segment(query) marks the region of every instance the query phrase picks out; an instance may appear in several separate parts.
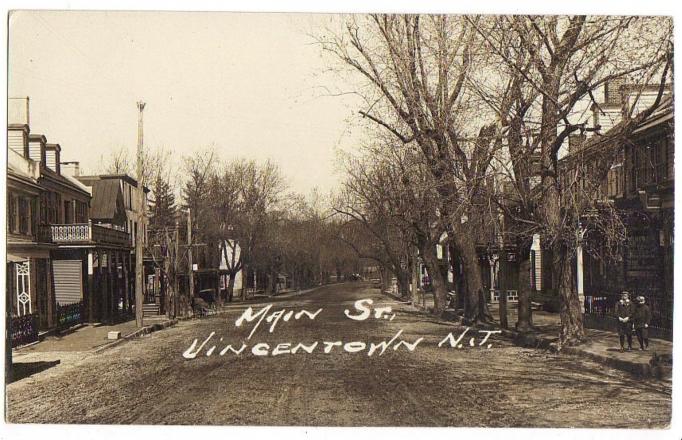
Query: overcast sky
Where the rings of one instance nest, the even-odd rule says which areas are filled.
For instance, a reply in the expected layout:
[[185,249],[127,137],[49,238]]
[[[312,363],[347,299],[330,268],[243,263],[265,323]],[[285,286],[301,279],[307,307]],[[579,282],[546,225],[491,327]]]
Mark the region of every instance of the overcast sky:
[[136,100],[145,100],[145,145],[154,148],[162,145],[178,153],[175,157],[213,145],[224,158],[272,159],[279,165],[294,190],[305,193],[315,186],[324,192],[333,188],[340,178],[335,173],[335,149],[353,149],[357,142],[347,122],[357,113],[358,103],[352,96],[326,97],[320,87],[332,81],[319,51],[306,32],[330,20],[329,16],[314,15],[217,13],[71,12],[23,11],[12,14],[10,22],[9,66],[9,97],[30,96],[31,132],[47,135],[48,141],[62,145],[62,161],[79,160],[86,172],[98,171],[111,150],[126,147],[133,154],[136,143]]

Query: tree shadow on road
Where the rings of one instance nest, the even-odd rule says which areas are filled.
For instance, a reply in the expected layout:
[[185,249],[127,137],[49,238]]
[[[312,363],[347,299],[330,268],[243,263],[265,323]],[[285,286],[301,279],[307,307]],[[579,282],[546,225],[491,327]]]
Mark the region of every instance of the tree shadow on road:
[[26,378],[60,364],[61,360],[57,360],[53,361],[43,361],[31,362],[13,363],[11,369],[10,373],[8,376],[8,383],[12,383]]

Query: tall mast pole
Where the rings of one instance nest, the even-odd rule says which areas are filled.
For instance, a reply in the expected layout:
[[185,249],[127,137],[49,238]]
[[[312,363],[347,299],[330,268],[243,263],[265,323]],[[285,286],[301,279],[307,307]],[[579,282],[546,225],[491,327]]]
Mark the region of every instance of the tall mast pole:
[[191,209],[187,209],[187,231],[188,253],[188,265],[189,299],[191,302],[194,297],[194,287],[193,264],[192,241],[192,216]]
[[137,101],[138,113],[138,132],[137,155],[137,189],[136,193],[137,199],[137,222],[135,234],[136,277],[135,280],[135,309],[136,323],[137,327],[143,327],[143,321],[144,286],[143,281],[143,256],[144,212],[145,208],[144,203],[143,159],[143,111],[146,104],[141,101]]

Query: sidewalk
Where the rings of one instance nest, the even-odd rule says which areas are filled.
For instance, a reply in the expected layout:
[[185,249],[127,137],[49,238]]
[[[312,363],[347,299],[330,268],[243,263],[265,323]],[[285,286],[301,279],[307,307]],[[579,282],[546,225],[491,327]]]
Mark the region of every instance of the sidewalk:
[[323,287],[335,284],[331,283],[300,290],[290,289],[282,289],[275,295],[269,295],[262,292],[251,294],[250,293],[244,301],[241,296],[233,296],[232,301],[224,302],[221,308],[224,309],[228,309],[232,306],[244,305],[254,301],[270,299],[276,301],[286,299],[303,295]]
[[[562,352],[583,356],[606,365],[642,376],[653,376],[659,378],[666,378],[672,375],[672,341],[650,338],[648,350],[641,351],[636,337],[633,333],[632,351],[621,352],[619,337],[616,332],[586,328],[585,331],[588,341],[575,347],[565,346],[561,348]],[[520,345],[532,345],[556,349],[558,345],[560,328],[560,314],[533,310],[533,325],[536,331],[531,335],[523,335],[513,329],[517,320],[517,303],[509,303],[508,310],[509,335]],[[499,308],[497,304],[490,304],[490,310],[495,320],[499,323]]]
[[[29,378],[37,373],[48,374],[55,374],[55,372],[72,365],[76,364],[88,356],[96,354],[131,339],[175,324],[178,320],[168,320],[158,323],[150,324],[138,329],[135,319],[118,324],[97,326],[83,325],[63,335],[46,337],[43,341],[17,348],[12,350],[12,377],[9,383]],[[121,338],[116,340],[108,340],[109,331],[121,331]]]
[[[561,352],[585,357],[617,369],[627,371],[640,376],[650,376],[667,379],[672,376],[672,342],[661,339],[650,339],[648,351],[640,351],[636,336],[633,333],[633,351],[620,352],[619,336],[614,332],[585,328],[587,342],[575,347],[562,347]],[[558,313],[552,313],[534,310],[532,316],[534,332],[525,334],[517,332],[514,328],[517,320],[517,303],[508,303],[508,320],[509,328],[502,333],[513,339],[514,343],[519,345],[557,350],[560,327],[560,317]],[[489,304],[489,309],[495,321],[499,325],[499,309],[498,304]],[[425,299],[426,311],[433,307],[433,295],[427,294]],[[420,304],[415,305],[417,309],[424,311],[420,300]],[[394,299],[401,300],[391,294]]]
[[58,336],[48,336],[42,341],[32,345],[21,347],[13,350],[13,356],[30,353],[45,352],[81,352],[93,350],[111,342],[107,337],[110,331],[120,331],[122,338],[129,335],[138,330],[135,320],[131,320],[125,322],[113,325],[109,325],[93,326],[86,324],[69,333]]

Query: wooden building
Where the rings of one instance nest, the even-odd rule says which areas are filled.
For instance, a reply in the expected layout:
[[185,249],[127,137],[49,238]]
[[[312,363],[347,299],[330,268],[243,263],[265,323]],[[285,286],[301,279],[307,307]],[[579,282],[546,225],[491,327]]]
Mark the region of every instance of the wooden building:
[[[12,324],[13,346],[36,339],[39,332],[58,330],[86,321],[97,322],[113,320],[122,309],[120,300],[126,284],[121,281],[128,266],[124,257],[130,255],[131,243],[129,234],[113,223],[93,222],[91,218],[91,191],[69,173],[62,173],[61,145],[48,143],[46,136],[30,132],[28,98],[9,99],[7,193],[8,197],[7,292]],[[122,218],[118,211],[110,220],[117,221]],[[114,204],[120,203],[120,198],[113,198]],[[99,205],[95,211],[99,216]]]

